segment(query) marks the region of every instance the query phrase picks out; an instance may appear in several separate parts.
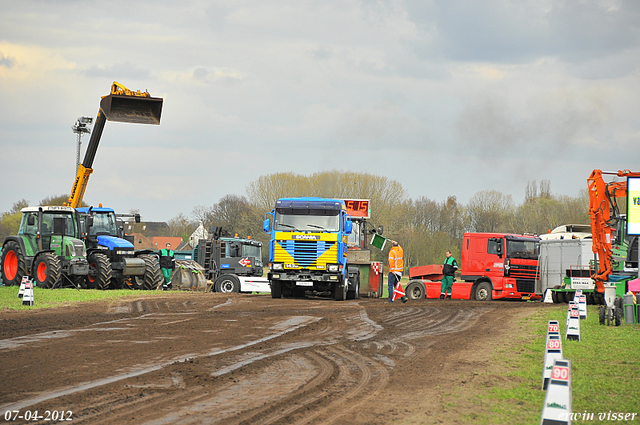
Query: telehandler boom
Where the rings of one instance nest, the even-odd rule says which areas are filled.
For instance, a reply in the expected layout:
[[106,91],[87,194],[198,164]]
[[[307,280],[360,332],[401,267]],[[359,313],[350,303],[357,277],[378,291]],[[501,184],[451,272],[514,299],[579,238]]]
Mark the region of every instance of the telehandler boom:
[[83,162],[79,165],[67,205],[73,208],[81,207],[84,195],[90,175],[93,171],[92,166],[106,121],[122,122],[159,125],[162,107],[163,99],[151,97],[148,92],[133,91],[114,81],[111,87],[111,93],[102,98],[95,123],[85,154]]

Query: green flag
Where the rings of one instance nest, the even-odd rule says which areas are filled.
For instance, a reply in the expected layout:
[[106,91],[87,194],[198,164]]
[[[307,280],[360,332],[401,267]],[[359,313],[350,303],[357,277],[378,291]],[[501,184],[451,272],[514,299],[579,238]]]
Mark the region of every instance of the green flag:
[[374,233],[371,241],[370,244],[380,249],[381,250],[383,250],[387,239],[380,235],[376,233]]

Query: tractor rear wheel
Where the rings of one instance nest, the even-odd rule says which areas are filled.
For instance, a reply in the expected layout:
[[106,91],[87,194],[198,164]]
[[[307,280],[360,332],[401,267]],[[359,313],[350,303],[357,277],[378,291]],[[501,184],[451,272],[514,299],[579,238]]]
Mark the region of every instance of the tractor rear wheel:
[[53,253],[49,252],[45,252],[37,256],[37,257],[32,266],[32,274],[37,286],[43,288],[51,288],[59,281],[61,274],[61,266],[59,258]]
[[93,253],[88,256],[89,268],[89,274],[86,279],[87,283],[87,288],[92,289],[99,289],[104,290],[109,289],[112,278],[112,268],[107,256],[101,253]]
[[149,254],[142,254],[137,257],[141,259],[145,262],[145,274],[142,276],[136,276],[132,279],[133,285],[135,289],[154,290],[163,285],[165,281],[160,269],[158,260],[156,256]]
[[23,278],[26,274],[25,260],[21,252],[19,245],[14,241],[8,241],[4,246],[2,250],[1,266],[2,274],[2,281],[5,286],[16,286],[21,284]]

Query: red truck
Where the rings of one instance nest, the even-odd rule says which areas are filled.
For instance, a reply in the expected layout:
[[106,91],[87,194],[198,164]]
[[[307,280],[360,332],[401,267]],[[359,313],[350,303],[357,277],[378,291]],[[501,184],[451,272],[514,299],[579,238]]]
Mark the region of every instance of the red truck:
[[[539,238],[534,236],[499,233],[465,233],[463,237],[462,256],[459,266],[460,280],[453,283],[451,299],[487,300],[498,299],[537,299],[541,297],[535,294],[535,284],[539,271]],[[412,267],[409,272],[410,280],[405,290],[408,299],[440,298],[442,271],[442,265]]]

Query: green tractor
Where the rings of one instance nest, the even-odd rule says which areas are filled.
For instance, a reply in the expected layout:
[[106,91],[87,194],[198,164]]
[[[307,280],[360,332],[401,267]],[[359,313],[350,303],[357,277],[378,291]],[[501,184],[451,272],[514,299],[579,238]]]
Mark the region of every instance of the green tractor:
[[86,247],[82,240],[78,238],[79,233],[79,226],[78,215],[73,208],[61,206],[41,206],[37,207],[27,207],[20,210],[23,214],[18,235],[5,238],[0,259],[0,270],[2,274],[2,281],[5,286],[20,285],[24,276],[30,276],[38,287],[49,288],[64,286],[79,286],[86,278],[89,273],[89,266],[86,256]]

